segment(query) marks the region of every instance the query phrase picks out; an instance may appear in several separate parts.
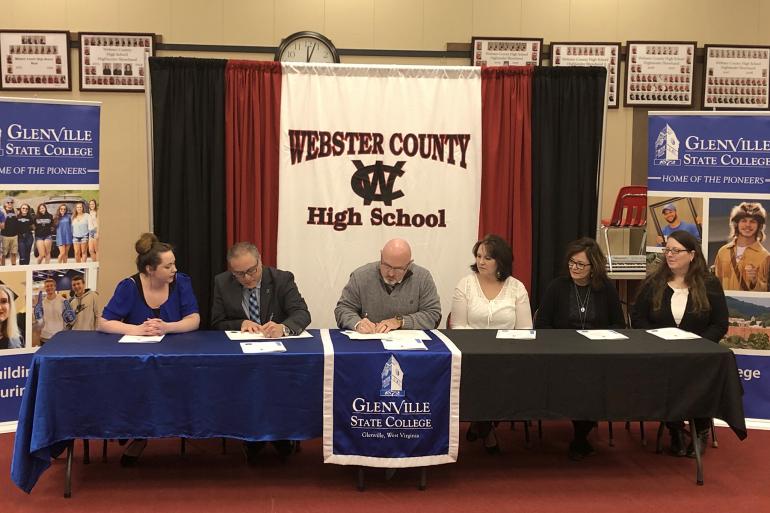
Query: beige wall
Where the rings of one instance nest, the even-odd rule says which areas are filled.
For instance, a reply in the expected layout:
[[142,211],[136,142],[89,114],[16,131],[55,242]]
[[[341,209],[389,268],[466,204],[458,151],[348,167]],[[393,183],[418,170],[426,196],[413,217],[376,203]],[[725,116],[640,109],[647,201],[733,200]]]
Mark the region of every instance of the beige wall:
[[[470,42],[471,35],[544,37],[546,43],[554,40],[625,41],[630,39],[697,40],[700,47],[705,43],[770,44],[770,0],[508,0],[3,0],[0,12],[0,27],[12,29],[66,29],[72,31],[154,32],[162,35],[164,43],[218,44],[276,46],[285,35],[300,30],[317,30],[332,39],[338,48],[445,50],[447,42]],[[132,272],[132,244],[138,234],[149,227],[145,117],[144,95],[124,93],[0,93],[9,96],[29,96],[103,101],[102,140],[101,216],[105,229],[102,241],[102,267],[98,287],[107,298],[120,278]],[[618,187],[631,181],[633,116],[631,109],[610,110],[607,121],[606,175],[602,211],[608,216]],[[352,57],[342,59],[350,63],[467,64],[463,59],[396,59]],[[236,54],[197,54],[205,57],[272,58],[268,56]],[[73,82],[77,88],[77,53],[73,51]]]

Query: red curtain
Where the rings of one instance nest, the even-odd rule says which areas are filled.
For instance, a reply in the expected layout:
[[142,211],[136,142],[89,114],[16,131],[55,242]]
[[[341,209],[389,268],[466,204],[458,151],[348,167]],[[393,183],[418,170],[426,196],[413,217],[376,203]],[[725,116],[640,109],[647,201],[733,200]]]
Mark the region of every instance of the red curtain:
[[278,187],[281,81],[281,63],[230,60],[227,64],[225,74],[225,117],[226,221],[228,246],[239,241],[252,241],[260,249],[264,263],[273,267],[276,263],[278,219]]
[[479,231],[480,237],[489,233],[497,234],[512,244],[514,258],[513,275],[530,290],[532,262],[531,165],[531,88],[533,67],[491,67],[482,69],[482,183]]

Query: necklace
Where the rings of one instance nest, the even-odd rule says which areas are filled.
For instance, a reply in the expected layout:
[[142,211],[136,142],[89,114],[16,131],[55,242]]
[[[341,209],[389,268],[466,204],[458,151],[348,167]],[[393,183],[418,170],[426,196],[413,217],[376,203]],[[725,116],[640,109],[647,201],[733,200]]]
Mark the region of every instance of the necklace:
[[577,285],[573,282],[579,313],[579,317],[581,322],[582,329],[585,329],[585,325],[587,314],[587,309],[591,294],[591,288],[589,285],[585,298],[581,298],[578,289]]

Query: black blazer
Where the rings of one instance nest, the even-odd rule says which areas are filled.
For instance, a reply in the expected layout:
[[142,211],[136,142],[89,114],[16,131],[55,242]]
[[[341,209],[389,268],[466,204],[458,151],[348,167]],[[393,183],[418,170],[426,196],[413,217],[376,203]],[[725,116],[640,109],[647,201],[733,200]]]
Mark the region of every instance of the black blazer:
[[[559,329],[574,329],[569,320],[570,297],[574,295],[573,288],[573,280],[569,277],[562,276],[556,278],[550,283],[536,315],[535,324],[536,329],[554,328]],[[596,310],[593,322],[586,325],[586,329],[609,329],[626,328],[625,319],[617,292],[613,283],[608,278],[600,290],[592,289],[593,306]]]
[[[263,271],[260,290],[260,312],[261,324],[271,321],[285,325],[295,333],[300,333],[310,324],[311,318],[307,305],[298,290],[292,273],[274,268],[263,266]],[[211,327],[216,330],[240,330],[242,322],[248,318],[242,307],[242,287],[230,271],[226,271],[215,276],[214,283],[213,303],[211,313]]]
[[[711,310],[697,313],[693,312],[692,298],[688,297],[684,315],[678,328],[695,334],[718,343],[726,333],[728,329],[728,312],[725,295],[718,279],[709,274],[705,281],[707,296]],[[673,290],[667,286],[664,292],[660,310],[653,310],[652,303],[652,289],[646,282],[639,293],[632,310],[631,319],[633,328],[650,329],[676,326],[671,309],[671,299],[673,295]]]

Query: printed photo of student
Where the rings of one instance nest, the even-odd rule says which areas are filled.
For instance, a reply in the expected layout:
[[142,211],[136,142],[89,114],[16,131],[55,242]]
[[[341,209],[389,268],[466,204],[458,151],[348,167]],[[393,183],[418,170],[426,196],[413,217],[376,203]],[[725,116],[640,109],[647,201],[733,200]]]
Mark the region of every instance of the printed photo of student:
[[58,332],[64,330],[64,322],[63,318],[64,308],[64,298],[57,291],[57,284],[55,280],[49,277],[43,281],[43,289],[38,291],[37,295],[34,300],[35,304],[33,309],[35,321],[35,329],[39,331],[39,345],[42,346]]
[[[752,201],[743,201],[731,208],[729,216],[729,233],[727,237],[727,243],[720,247],[714,258],[713,265],[714,273],[721,282],[723,289],[730,291],[767,291],[770,274],[770,252],[763,244],[766,238],[765,228],[766,222],[766,211],[761,203]],[[712,216],[710,227],[722,220],[721,216]],[[720,200],[711,200],[715,207],[719,204]],[[721,210],[717,208],[715,214]]]
[[17,349],[24,348],[26,337],[26,286],[27,272],[15,270],[0,272],[0,349]]

